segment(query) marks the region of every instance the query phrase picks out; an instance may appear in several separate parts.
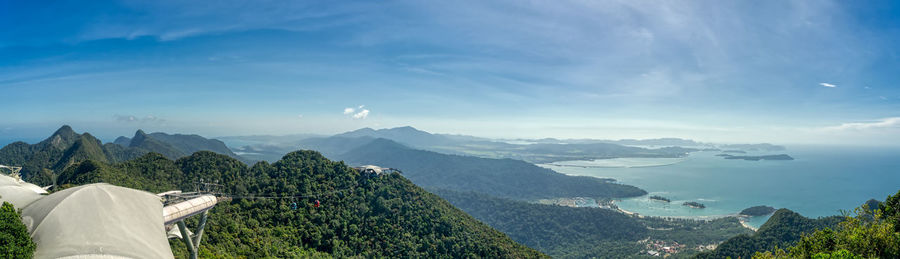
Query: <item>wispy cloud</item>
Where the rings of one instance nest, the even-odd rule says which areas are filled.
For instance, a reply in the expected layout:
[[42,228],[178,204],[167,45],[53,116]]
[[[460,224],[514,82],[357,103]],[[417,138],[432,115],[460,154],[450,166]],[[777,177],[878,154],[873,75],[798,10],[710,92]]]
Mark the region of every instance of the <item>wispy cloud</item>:
[[900,128],[900,117],[890,117],[874,121],[866,122],[862,122],[844,123],[840,125],[836,126],[826,127],[824,129],[833,131],[854,130],[868,130],[873,129],[896,128]]
[[349,108],[349,107],[344,109],[343,114],[350,114],[354,113],[355,109],[353,108]]
[[824,87],[833,88],[837,87],[836,85],[828,83],[820,83],[820,85]]
[[127,123],[163,123],[167,120],[152,115],[149,115],[142,117],[131,115],[122,115],[118,114],[114,115],[114,119],[118,122]]

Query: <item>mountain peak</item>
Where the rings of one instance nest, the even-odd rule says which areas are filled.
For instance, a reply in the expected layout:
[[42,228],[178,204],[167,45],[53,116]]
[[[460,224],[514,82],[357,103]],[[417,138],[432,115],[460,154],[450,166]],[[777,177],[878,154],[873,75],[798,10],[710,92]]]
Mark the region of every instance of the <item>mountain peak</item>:
[[114,144],[117,144],[123,146],[129,146],[131,142],[131,139],[127,137],[123,136],[120,136],[113,141]]
[[138,129],[135,133],[134,137],[132,138],[129,146],[134,147],[141,145],[148,137],[148,136],[145,132],[140,129]]
[[80,136],[68,125],[64,125],[55,132],[48,138],[42,142],[46,144],[57,148],[62,149],[70,145],[76,141]]
[[68,125],[64,125],[56,131],[53,135],[54,136],[68,137],[77,135],[77,133]]

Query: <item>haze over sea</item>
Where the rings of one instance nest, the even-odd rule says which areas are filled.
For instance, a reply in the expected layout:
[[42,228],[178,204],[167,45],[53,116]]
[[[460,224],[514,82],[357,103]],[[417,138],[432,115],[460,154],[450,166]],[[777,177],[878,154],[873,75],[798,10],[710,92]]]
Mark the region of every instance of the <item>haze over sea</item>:
[[[659,195],[672,199],[671,203],[650,200],[647,196],[622,200],[616,203],[620,208],[643,215],[693,217],[734,214],[748,207],[762,205],[791,209],[808,217],[839,215],[841,210],[851,210],[871,198],[882,200],[889,195],[896,193],[900,185],[900,148],[819,146],[790,146],[787,151],[759,153],[764,154],[788,154],[796,159],[791,161],[759,161],[729,160],[715,156],[718,152],[695,152],[682,162],[663,166],[645,167],[586,167],[562,166],[545,164],[541,165],[565,174],[609,178],[644,189],[652,195]],[[697,201],[706,205],[706,209],[693,209],[680,205],[685,201]],[[767,217],[757,217],[750,220],[749,224],[757,227],[766,221]]]

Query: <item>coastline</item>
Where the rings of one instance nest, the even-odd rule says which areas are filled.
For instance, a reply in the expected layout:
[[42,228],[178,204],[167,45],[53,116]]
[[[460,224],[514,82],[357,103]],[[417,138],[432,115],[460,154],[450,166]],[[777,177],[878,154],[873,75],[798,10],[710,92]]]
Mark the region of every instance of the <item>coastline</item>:
[[722,218],[732,217],[737,218],[742,226],[755,232],[758,231],[758,228],[752,226],[747,219],[747,217],[736,214],[719,215],[701,216],[652,216],[644,215],[634,212],[623,209],[615,204],[615,200],[610,203],[615,206],[615,210],[621,213],[631,216],[636,216],[639,218],[650,217],[666,219],[686,219],[703,220],[708,221],[717,219]]
[[564,167],[587,168],[641,168],[660,167],[669,166],[681,163],[685,161],[689,160],[689,156],[675,158],[673,157],[648,158],[651,159],[678,159],[675,161],[671,161],[663,163],[640,164],[630,165],[601,165],[579,164],[566,164],[569,162],[590,162],[598,160],[627,159],[631,157],[610,158],[602,159],[580,160],[567,160],[557,161],[545,163],[535,164],[546,168],[549,166]]
[[749,224],[747,219],[746,221],[746,217],[738,216],[737,217],[741,225],[755,232],[759,229],[750,225]]

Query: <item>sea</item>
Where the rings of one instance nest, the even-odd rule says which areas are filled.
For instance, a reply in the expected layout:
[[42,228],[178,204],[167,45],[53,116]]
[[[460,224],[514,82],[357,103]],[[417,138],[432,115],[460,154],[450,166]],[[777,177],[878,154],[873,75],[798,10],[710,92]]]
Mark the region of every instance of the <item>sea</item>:
[[[636,186],[647,191],[649,195],[616,201],[616,205],[623,210],[649,216],[692,218],[714,218],[736,214],[745,208],[761,205],[790,209],[810,218],[839,215],[844,211],[850,211],[872,198],[882,201],[889,195],[897,194],[900,189],[900,147],[789,146],[787,150],[774,152],[749,152],[745,155],[788,154],[796,160],[772,161],[753,161],[725,159],[715,155],[723,153],[715,151],[693,152],[688,157],[677,159],[631,158],[609,159],[589,161],[566,161],[539,165],[567,175],[586,176],[615,179],[618,183]],[[767,220],[768,216],[750,217],[747,223],[757,228]],[[687,201],[695,201],[706,205],[705,209],[696,209],[681,205]],[[653,194],[671,199],[670,203],[648,199]]]

